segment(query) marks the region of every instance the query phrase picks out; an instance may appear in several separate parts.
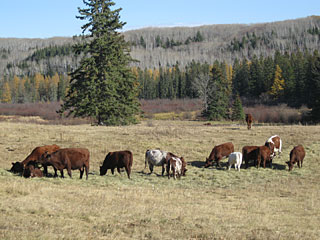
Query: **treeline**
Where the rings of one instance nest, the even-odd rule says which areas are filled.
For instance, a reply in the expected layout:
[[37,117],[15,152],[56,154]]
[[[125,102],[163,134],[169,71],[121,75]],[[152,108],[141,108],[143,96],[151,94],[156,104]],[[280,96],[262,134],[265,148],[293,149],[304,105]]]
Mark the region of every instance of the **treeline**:
[[299,107],[303,105],[311,106],[315,100],[316,94],[311,94],[315,89],[314,75],[312,74],[312,70],[319,57],[318,50],[311,53],[307,52],[287,53],[281,54],[278,50],[274,57],[253,56],[251,60],[244,58],[240,60],[236,59],[232,65],[223,62],[205,63],[204,64],[193,61],[183,68],[177,63],[172,67],[162,67],[150,69],[132,68],[139,82],[141,90],[139,97],[145,99],[168,98],[172,99],[179,98],[197,98],[201,97],[200,86],[206,83],[211,76],[213,66],[218,67],[221,72],[223,77],[231,84],[233,94],[238,93],[242,99],[253,100],[260,103],[270,104],[275,103],[285,103],[292,107]]
[[69,85],[69,77],[65,75],[60,75],[57,73],[52,76],[47,76],[37,73],[32,76],[26,76],[20,77],[16,76],[8,77],[4,77],[0,82],[0,96],[1,102],[6,103],[16,103],[39,102],[54,102],[59,101],[64,99]]

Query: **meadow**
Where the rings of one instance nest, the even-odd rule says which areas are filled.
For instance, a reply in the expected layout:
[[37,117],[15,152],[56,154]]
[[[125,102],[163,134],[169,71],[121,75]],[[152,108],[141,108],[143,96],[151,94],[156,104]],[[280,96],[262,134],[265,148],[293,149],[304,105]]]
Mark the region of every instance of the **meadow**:
[[[68,126],[22,122],[0,121],[0,239],[320,239],[320,175],[319,162],[320,142],[319,138],[320,126],[288,125],[256,125],[249,131],[244,124],[211,122],[212,126],[205,126],[203,121],[155,120],[149,119],[137,125],[118,127],[100,127],[87,124]],[[72,179],[65,173],[65,179],[51,177],[27,179],[8,172],[11,167],[11,162],[22,161],[35,147],[47,144],[56,144],[62,147],[84,147],[89,149],[91,155],[89,180],[79,179],[79,171],[73,171]],[[283,147],[281,156],[274,159],[273,168],[242,168],[239,173],[233,169],[226,170],[226,159],[222,160],[222,168],[204,168],[205,159],[215,145],[229,141],[233,142],[236,151],[240,151],[244,145],[263,145],[268,138],[276,133],[283,139]],[[144,156],[146,149],[160,148],[184,157],[188,163],[186,176],[177,181],[160,176],[162,167],[156,167],[153,174],[148,175],[149,170],[144,168]],[[126,173],[112,175],[108,170],[107,176],[99,176],[99,167],[108,152],[117,150],[132,150],[134,158],[131,180],[127,178]],[[289,159],[289,151],[298,144],[304,145],[306,152],[303,168],[294,167],[293,171],[289,172],[285,162]],[[53,173],[52,167],[48,170]]]

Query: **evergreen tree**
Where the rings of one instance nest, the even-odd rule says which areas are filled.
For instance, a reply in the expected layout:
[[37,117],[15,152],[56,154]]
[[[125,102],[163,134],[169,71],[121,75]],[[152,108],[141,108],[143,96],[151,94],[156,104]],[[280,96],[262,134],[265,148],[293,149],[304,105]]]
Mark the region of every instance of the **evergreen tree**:
[[315,122],[319,123],[320,121],[320,79],[320,58],[319,55],[316,59],[316,60],[312,67],[311,72],[314,89],[312,90],[316,97],[315,96],[314,101],[311,107],[312,107],[311,114],[311,119]]
[[209,119],[210,120],[219,120],[228,118],[228,112],[229,98],[228,94],[229,90],[229,85],[227,81],[228,80],[223,77],[223,75],[222,71],[218,64],[215,63],[211,71],[211,75],[212,75],[208,85],[208,89],[210,89],[210,93],[208,95],[208,105],[207,110],[203,112],[203,115]]
[[243,109],[241,100],[239,94],[237,94],[234,102],[232,106],[232,115],[231,117],[232,121],[237,120],[244,120],[245,116],[244,110]]
[[125,23],[120,21],[120,14],[121,8],[113,10],[115,3],[110,0],[82,0],[87,7],[84,9],[79,9],[80,16],[76,16],[81,20],[87,20],[88,22],[82,26],[84,40],[75,45],[74,49],[76,53],[83,53],[84,57],[81,59],[79,67],[71,73],[70,87],[64,102],[60,110],[60,114],[69,111],[68,115],[73,114],[74,117],[91,117],[97,120],[98,125],[123,125],[137,122],[136,116],[139,112],[138,91],[138,86],[136,78],[129,67],[129,63],[133,60],[130,56],[128,43],[124,40],[124,36],[116,31],[123,28]]

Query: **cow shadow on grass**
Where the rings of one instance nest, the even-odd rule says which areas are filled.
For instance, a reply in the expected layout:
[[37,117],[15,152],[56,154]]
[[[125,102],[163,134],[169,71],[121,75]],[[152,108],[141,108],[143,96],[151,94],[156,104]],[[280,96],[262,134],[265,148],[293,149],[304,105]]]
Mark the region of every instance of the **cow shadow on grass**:
[[[214,162],[214,165],[213,166],[209,166],[207,169],[225,170],[226,170],[227,166],[228,168],[228,163],[220,162],[220,166],[217,166]],[[203,161],[191,161],[193,162],[188,162],[187,165],[190,165],[194,167],[201,168],[205,168],[205,162]]]
[[161,174],[157,173],[154,171],[152,173],[142,170],[140,171],[135,172],[141,176],[146,176],[155,175],[157,177],[163,177],[166,176],[166,171],[165,171],[163,176]]
[[281,170],[285,170],[286,169],[286,165],[274,163],[272,163],[272,169]]

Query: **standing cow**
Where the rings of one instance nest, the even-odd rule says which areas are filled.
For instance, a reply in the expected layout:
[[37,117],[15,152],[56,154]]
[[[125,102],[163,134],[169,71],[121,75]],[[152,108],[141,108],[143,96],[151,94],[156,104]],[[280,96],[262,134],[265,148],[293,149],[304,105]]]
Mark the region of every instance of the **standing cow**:
[[273,151],[271,155],[272,160],[276,155],[280,156],[282,147],[282,142],[281,138],[277,135],[273,135],[275,136],[271,136],[266,142],[266,144],[268,143],[272,143],[274,147]]
[[293,148],[290,153],[290,161],[285,162],[288,164],[289,170],[290,171],[291,171],[295,163],[297,163],[299,168],[302,167],[303,162],[305,155],[305,151],[303,146],[302,145],[298,145]]
[[253,122],[253,116],[250,114],[246,114],[246,121],[248,130],[250,130]]
[[234,145],[230,142],[215,146],[212,150],[208,158],[206,158],[205,167],[206,168],[213,165],[213,161],[215,161],[218,166],[220,166],[220,160],[223,158],[228,157],[233,151],[234,153]]
[[254,161],[254,166],[256,166],[256,163],[258,159],[260,153],[259,150],[259,146],[245,146],[242,148],[243,160],[244,161],[245,161],[246,166],[244,167],[248,168],[249,166],[249,161]]
[[68,174],[72,179],[72,175],[71,170],[74,170],[79,169],[80,173],[80,178],[81,180],[85,169],[86,173],[86,179],[88,179],[89,168],[90,154],[88,149],[84,148],[66,148],[64,149],[60,149],[50,154],[46,152],[41,156],[40,161],[41,164],[48,164],[52,165],[55,169],[59,170],[62,178],[64,177],[63,170],[67,168]]
[[172,153],[164,151],[157,149],[153,149],[155,150],[147,150],[145,154],[145,169],[149,164],[150,174],[153,172],[153,167],[156,166],[162,166],[162,177],[166,168],[164,167],[168,162],[168,160],[172,157],[178,157]]
[[179,157],[172,157],[168,160],[167,169],[168,175],[168,179],[170,179],[171,172],[174,178],[175,180],[177,176],[179,178],[180,178],[182,174],[183,162],[184,161],[183,157],[177,158]]
[[233,152],[229,155],[228,160],[228,170],[230,170],[233,164],[235,166],[235,170],[241,171],[240,170],[240,169],[242,162],[242,157],[243,157],[242,153],[238,152]]
[[111,169],[112,174],[114,174],[114,169],[117,168],[118,173],[121,174],[120,172],[120,168],[125,168],[128,177],[130,180],[131,169],[133,161],[133,155],[131,151],[117,151],[115,152],[109,152],[105,158],[104,162],[103,163],[101,167],[100,165],[100,174],[101,176],[106,174],[108,169]]

